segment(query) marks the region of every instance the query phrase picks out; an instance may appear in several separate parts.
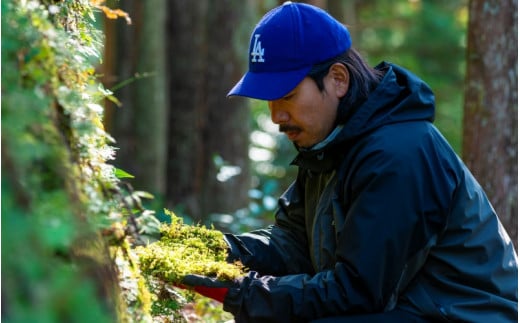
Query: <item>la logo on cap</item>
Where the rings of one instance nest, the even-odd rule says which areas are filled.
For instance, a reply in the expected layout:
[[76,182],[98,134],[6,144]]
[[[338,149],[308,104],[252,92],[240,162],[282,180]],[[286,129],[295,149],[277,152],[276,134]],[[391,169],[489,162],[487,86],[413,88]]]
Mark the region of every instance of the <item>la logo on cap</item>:
[[255,34],[255,39],[253,47],[251,54],[252,57],[251,62],[255,63],[256,62],[265,62],[264,57],[263,59],[264,51],[264,47],[263,49],[261,45],[261,41],[259,41],[259,39],[261,35],[259,34]]

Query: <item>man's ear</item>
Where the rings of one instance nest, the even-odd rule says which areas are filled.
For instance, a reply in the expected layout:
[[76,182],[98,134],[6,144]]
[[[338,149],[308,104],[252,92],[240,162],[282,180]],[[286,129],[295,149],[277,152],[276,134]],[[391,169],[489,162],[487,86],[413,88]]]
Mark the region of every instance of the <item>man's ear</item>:
[[332,65],[329,70],[329,75],[333,81],[334,89],[336,96],[339,98],[343,97],[347,93],[349,86],[350,76],[346,66],[339,62]]

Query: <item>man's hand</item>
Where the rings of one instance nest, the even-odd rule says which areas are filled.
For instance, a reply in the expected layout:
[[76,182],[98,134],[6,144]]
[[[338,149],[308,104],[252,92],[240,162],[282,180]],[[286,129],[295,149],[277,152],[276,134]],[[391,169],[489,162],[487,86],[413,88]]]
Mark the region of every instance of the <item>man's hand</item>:
[[223,303],[226,296],[230,288],[239,288],[239,281],[220,281],[215,278],[198,275],[186,275],[181,282],[183,286],[179,287],[187,287],[191,288],[196,292],[202,295],[213,299]]

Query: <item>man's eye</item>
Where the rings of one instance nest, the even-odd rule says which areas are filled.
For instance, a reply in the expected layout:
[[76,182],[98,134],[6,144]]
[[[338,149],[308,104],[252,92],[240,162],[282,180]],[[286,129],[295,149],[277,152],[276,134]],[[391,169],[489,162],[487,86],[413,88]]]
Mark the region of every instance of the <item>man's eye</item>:
[[294,97],[294,94],[293,93],[288,95],[284,97],[283,96],[283,100],[287,101],[288,100],[289,100]]

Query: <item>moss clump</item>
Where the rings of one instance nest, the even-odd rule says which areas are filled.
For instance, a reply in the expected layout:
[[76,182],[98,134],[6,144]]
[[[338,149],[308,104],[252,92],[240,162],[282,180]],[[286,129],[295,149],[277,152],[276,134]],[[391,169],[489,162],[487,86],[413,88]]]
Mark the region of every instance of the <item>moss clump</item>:
[[230,264],[226,261],[228,248],[223,235],[220,231],[212,229],[199,225],[190,226],[184,224],[182,218],[177,217],[173,212],[166,210],[166,214],[171,215],[171,223],[160,225],[161,239],[144,247],[137,247],[136,252],[139,257],[141,272],[168,283],[176,284],[180,283],[183,277],[189,274],[196,274],[214,277],[223,280],[232,280],[244,275],[244,266],[238,262]]

